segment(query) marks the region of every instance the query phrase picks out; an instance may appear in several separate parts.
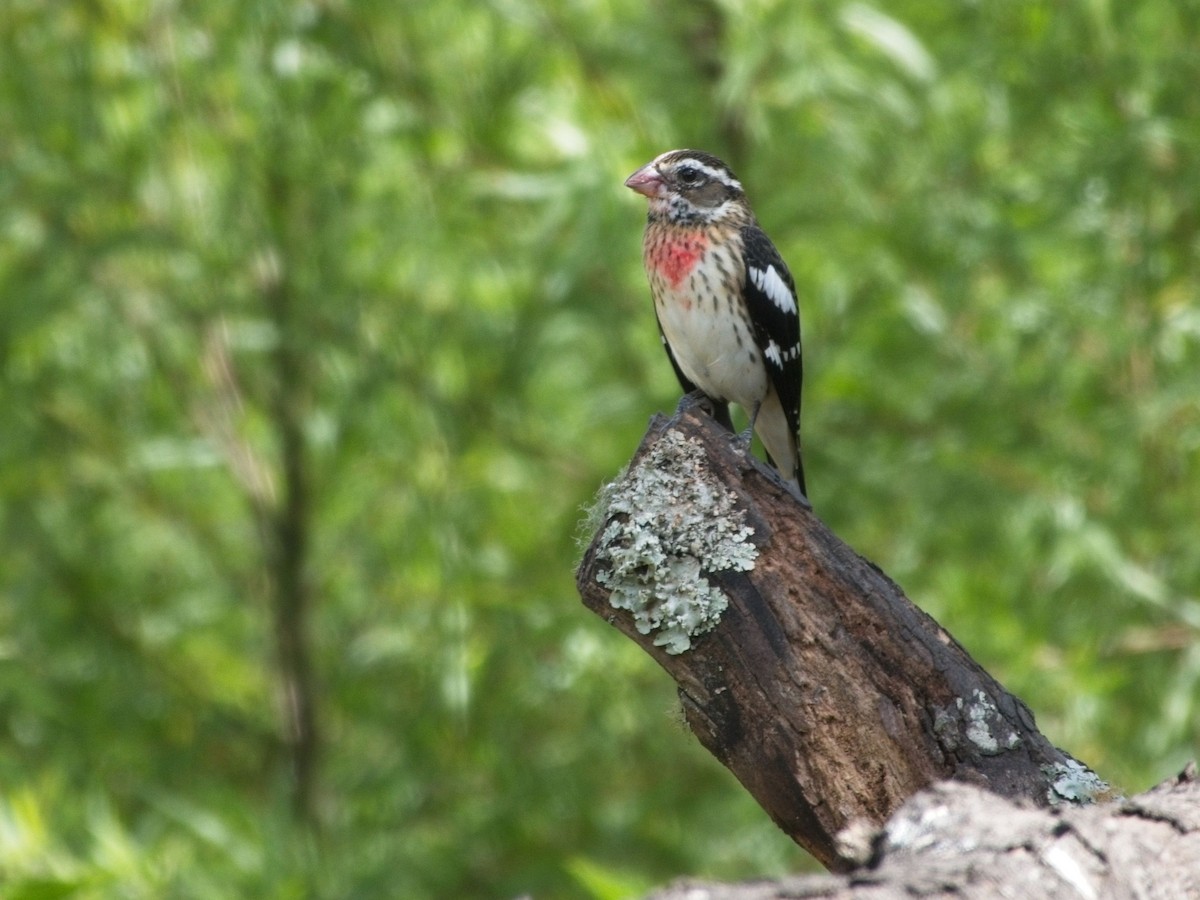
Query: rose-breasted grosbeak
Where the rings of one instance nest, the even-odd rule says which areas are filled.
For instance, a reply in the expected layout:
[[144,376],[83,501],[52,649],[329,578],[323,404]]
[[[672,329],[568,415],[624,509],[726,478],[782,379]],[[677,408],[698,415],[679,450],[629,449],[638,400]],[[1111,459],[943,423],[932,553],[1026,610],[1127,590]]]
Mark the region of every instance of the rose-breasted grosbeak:
[[624,185],[650,199],[643,254],[662,341],[684,392],[699,389],[715,403],[718,420],[730,428],[729,401],[745,409],[773,464],[807,496],[798,436],[802,369],[799,314],[793,278],[775,246],[758,225],[739,180],[724,162],[709,153],[686,149],[666,152],[631,175]]

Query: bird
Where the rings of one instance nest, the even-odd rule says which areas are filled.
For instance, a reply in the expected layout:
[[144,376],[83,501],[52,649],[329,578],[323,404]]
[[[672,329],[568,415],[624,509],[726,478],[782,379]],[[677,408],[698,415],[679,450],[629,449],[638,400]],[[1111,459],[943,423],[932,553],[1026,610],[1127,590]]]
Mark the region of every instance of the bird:
[[773,466],[807,498],[799,434],[802,369],[799,310],[794,279],[777,248],[758,223],[739,179],[724,161],[705,151],[682,149],[665,152],[630,175],[624,185],[649,200],[643,247],[643,261],[650,287],[661,340],[684,393],[700,390],[712,402],[717,420],[732,430],[728,404],[735,403],[748,414],[750,425],[745,434],[747,446],[757,432]]

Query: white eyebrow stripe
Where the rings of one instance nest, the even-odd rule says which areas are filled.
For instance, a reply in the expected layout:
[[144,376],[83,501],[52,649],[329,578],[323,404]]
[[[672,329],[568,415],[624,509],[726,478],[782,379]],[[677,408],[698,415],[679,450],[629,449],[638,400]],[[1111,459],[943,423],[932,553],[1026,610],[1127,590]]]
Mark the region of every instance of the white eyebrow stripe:
[[686,157],[674,162],[676,167],[690,166],[718,181],[736,190],[741,191],[742,187],[741,183],[727,172],[707,165],[691,157]]
[[784,313],[794,314],[798,312],[794,296],[773,265],[769,265],[765,271],[755,267],[750,267],[749,272],[752,282],[760,290]]

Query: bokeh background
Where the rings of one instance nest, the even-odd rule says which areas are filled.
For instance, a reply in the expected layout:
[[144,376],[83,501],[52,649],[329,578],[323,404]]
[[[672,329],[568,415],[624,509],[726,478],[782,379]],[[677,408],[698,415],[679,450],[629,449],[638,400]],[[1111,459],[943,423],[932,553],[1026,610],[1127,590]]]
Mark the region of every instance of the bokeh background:
[[510,0],[248,2],[244,0],[4,0],[0,23],[0,896],[25,898],[626,897],[684,873],[732,880],[812,867],[682,727],[668,678],[579,603],[572,584],[581,509],[630,457],[652,412],[673,409],[678,391],[660,348],[639,258],[644,202],[621,186],[626,174],[666,148],[696,146],[728,158],[793,271],[804,302],[806,459],[815,509],[844,539],[883,568],[1031,707],[1050,738],[1129,792],[1177,772],[1200,741],[1200,4],[1196,0],[971,2]]

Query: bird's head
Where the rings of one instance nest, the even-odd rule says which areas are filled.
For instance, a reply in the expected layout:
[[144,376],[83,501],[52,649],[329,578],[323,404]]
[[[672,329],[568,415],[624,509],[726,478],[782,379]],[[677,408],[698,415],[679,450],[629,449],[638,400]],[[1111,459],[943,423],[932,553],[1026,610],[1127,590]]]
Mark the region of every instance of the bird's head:
[[740,182],[726,164],[718,158],[702,151],[684,149],[666,152],[631,175],[625,182],[626,186],[648,198],[651,218],[664,217],[681,224],[703,224],[723,218],[731,208],[745,206],[745,196]]

